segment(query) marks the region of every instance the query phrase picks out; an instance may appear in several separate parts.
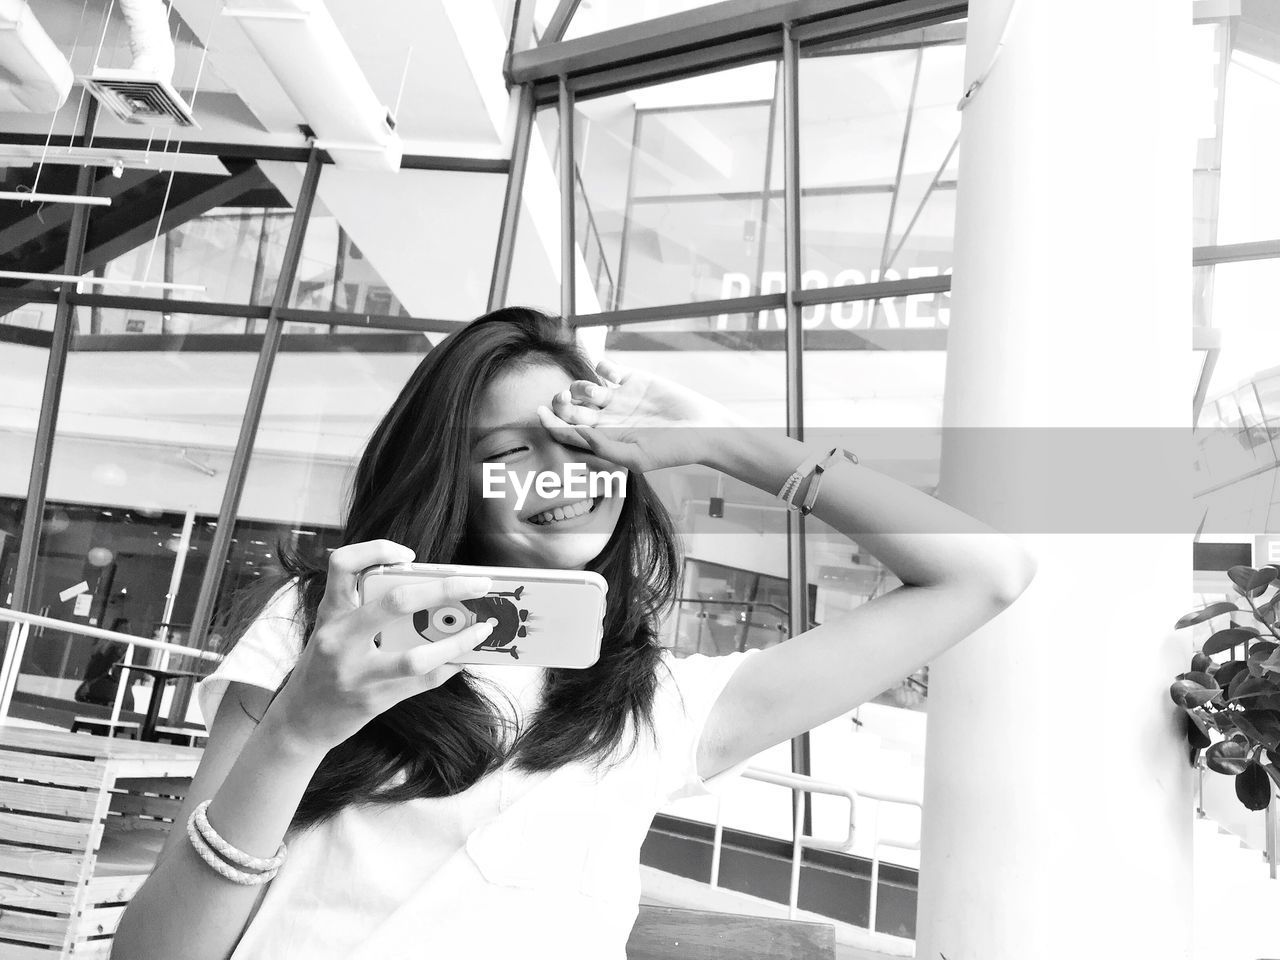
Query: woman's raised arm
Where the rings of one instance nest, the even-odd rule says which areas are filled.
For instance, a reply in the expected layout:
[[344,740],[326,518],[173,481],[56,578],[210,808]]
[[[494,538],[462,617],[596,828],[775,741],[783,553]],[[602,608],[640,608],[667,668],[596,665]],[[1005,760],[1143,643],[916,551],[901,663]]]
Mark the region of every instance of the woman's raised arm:
[[[1035,559],[1012,538],[906,484],[842,458],[826,472],[812,513],[868,550],[901,580],[903,585],[840,616],[751,657],[735,672],[709,716],[698,754],[699,773],[706,777],[857,707],[938,656],[1012,604],[1035,576]],[[814,446],[764,431],[738,427],[709,435],[702,463],[775,494],[800,463],[817,451]]]
[[[839,617],[748,658],[735,672],[709,714],[698,752],[698,771],[704,778],[851,710],[925,664],[1012,604],[1034,577],[1035,561],[1015,540],[911,486],[841,458],[825,474],[812,513],[868,550],[900,579],[904,585]],[[751,426],[717,403],[680,384],[605,360],[595,366],[602,382],[576,381],[539,413],[545,428],[564,444],[581,447],[639,472],[699,462],[774,495],[801,464],[824,449]],[[802,486],[795,503],[809,492]]]

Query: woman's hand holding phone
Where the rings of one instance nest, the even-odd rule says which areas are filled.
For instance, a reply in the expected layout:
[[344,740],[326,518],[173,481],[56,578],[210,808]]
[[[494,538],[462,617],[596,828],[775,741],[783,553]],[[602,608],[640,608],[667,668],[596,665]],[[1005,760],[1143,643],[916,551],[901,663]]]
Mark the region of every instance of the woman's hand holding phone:
[[453,577],[404,585],[390,591],[377,600],[361,606],[357,594],[357,575],[375,564],[413,561],[411,549],[384,539],[343,546],[331,553],[325,594],[319,606],[315,626],[289,678],[267,713],[275,713],[281,728],[299,744],[327,751],[356,733],[372,719],[404,699],[438,687],[463,668],[450,662],[483,641],[493,629],[493,621],[479,622],[440,642],[427,642],[402,652],[383,651],[374,645],[372,638],[397,620],[445,602],[483,597],[493,584],[488,577]]

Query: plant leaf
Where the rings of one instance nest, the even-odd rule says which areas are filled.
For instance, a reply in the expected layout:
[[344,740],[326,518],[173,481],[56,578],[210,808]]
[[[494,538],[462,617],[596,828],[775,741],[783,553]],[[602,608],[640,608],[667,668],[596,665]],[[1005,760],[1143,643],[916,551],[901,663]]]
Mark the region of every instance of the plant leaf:
[[1188,613],[1178,620],[1173,629],[1178,629],[1200,623],[1225,613],[1236,612],[1241,612],[1239,607],[1234,602],[1226,601],[1220,601],[1207,605],[1199,610]]
[[1247,748],[1235,740],[1225,740],[1213,744],[1205,750],[1206,765],[1213,771],[1227,775],[1237,775],[1243,772],[1249,764],[1247,757]]
[[1280,600],[1280,593],[1272,599],[1258,606],[1256,616],[1265,624],[1269,626],[1274,626],[1277,621],[1277,601]]
[[1236,777],[1235,790],[1238,798],[1247,809],[1258,811],[1266,809],[1270,802],[1272,792],[1270,779],[1260,763],[1252,762]]
[[1269,566],[1263,566],[1249,580],[1247,587],[1250,596],[1257,596],[1264,592],[1267,588],[1277,577],[1277,568]]
[[1246,671],[1247,665],[1245,661],[1238,660],[1234,661],[1230,661],[1220,666],[1214,676],[1219,686],[1225,688],[1241,673]]
[[1272,710],[1247,709],[1243,713],[1246,721],[1252,724],[1258,732],[1257,741],[1263,744],[1267,750],[1280,750],[1280,715]]
[[[1249,676],[1233,684],[1227,699],[1236,701],[1245,698],[1271,695],[1277,693],[1277,688],[1269,679]],[[1184,684],[1190,681],[1177,681]]]
[[1193,749],[1203,749],[1209,746],[1212,741],[1208,733],[1207,726],[1191,711],[1186,711],[1186,734],[1188,742]]
[[1238,730],[1246,736],[1250,742],[1250,745],[1263,743],[1263,735],[1254,725],[1246,713],[1232,711],[1232,720]]
[[1263,768],[1267,774],[1276,785],[1278,787],[1280,787],[1280,770],[1275,766],[1274,757],[1272,763],[1262,764]]
[[1233,721],[1238,712],[1223,709],[1212,712],[1212,719],[1217,729],[1224,735],[1230,735],[1234,733],[1236,729]]
[[1280,645],[1273,641],[1260,641],[1250,647],[1247,658],[1251,662],[1255,661],[1260,662],[1272,656],[1280,647]]
[[1250,580],[1257,571],[1254,569],[1245,565],[1237,565],[1227,569],[1227,575],[1234,585],[1240,588],[1246,587]]
[[1209,656],[1226,651],[1233,647],[1260,636],[1260,632],[1255,628],[1244,626],[1237,626],[1218,631],[1209,637],[1203,645],[1202,652]]
[[1276,568],[1267,566],[1257,570],[1246,566],[1231,567],[1227,572],[1240,595],[1252,597],[1260,595],[1277,576]]
[[1216,689],[1221,686],[1214,677],[1204,672],[1190,671],[1179,675],[1176,679],[1181,680],[1187,680],[1209,689]]
[[1176,705],[1186,708],[1199,707],[1221,696],[1222,691],[1215,687],[1210,689],[1190,680],[1178,679],[1170,687],[1170,697]]

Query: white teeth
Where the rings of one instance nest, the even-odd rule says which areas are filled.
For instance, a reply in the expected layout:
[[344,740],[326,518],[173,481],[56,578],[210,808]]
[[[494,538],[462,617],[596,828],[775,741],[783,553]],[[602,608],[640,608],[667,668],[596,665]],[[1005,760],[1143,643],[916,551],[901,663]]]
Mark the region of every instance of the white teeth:
[[541,525],[545,525],[582,515],[590,511],[595,501],[588,499],[565,506],[559,506],[535,515],[529,518],[529,522]]

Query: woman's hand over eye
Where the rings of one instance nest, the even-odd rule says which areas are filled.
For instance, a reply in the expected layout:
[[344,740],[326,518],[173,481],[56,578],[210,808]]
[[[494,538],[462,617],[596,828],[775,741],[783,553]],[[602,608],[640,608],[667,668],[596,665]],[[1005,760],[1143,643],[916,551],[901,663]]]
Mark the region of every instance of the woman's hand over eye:
[[554,396],[550,408],[539,407],[539,417],[549,432],[565,445],[582,448],[619,465],[642,472],[700,462],[710,443],[727,429],[744,426],[726,407],[680,384],[654,374],[627,369],[605,359],[595,366],[602,383],[576,379],[567,390]]
[[411,549],[384,539],[343,546],[331,553],[325,593],[318,610],[315,627],[283,689],[267,711],[296,743],[327,751],[358,732],[365,724],[402,700],[441,685],[462,668],[450,662],[482,642],[493,629],[488,621],[470,626],[445,641],[424,643],[405,652],[388,652],[374,645],[373,637],[399,619],[442,603],[484,596],[492,586],[490,578],[452,577],[398,587],[362,606],[358,602],[356,579],[361,571],[376,564],[414,560]]

